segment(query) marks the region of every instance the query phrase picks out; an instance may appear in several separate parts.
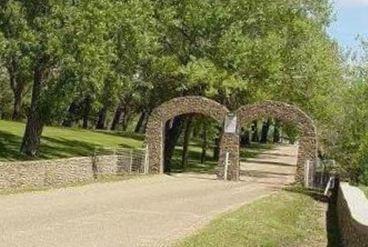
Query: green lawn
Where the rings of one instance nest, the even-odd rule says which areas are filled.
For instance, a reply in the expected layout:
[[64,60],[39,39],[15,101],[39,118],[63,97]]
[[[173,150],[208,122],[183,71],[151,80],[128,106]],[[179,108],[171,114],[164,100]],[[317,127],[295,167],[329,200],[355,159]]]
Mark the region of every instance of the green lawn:
[[[143,148],[144,135],[120,132],[119,133],[106,131],[96,131],[73,128],[51,127],[45,127],[42,135],[41,142],[40,153],[37,159],[50,159],[92,155],[94,151],[106,148]],[[25,126],[25,124],[17,122],[0,120],[0,161],[6,161],[25,160],[30,158],[20,154],[19,151]],[[213,158],[213,148],[207,149],[206,162],[203,164],[200,163],[201,150],[200,143],[194,140],[189,147],[189,159],[188,166],[183,169],[181,165],[182,146],[177,146],[174,155],[172,163],[173,164],[172,171],[177,172],[189,171],[194,172],[213,172],[217,166],[217,160]],[[271,145],[266,145],[252,144],[251,148],[241,149],[241,160],[245,159],[249,157],[254,157],[260,152],[271,147]]]
[[216,246],[220,247],[230,246],[234,247],[259,246],[327,246],[327,236],[325,228],[324,215],[324,211],[321,206],[321,203],[316,201],[309,196],[302,193],[298,193],[282,191],[267,197],[259,200],[251,204],[244,206],[238,210],[221,216],[213,221],[207,226],[194,235],[190,236],[177,244],[178,247],[203,247]]
[[[66,128],[46,127],[43,132],[41,143],[40,154],[38,158],[43,159],[50,159],[77,156],[84,156],[91,155],[96,148],[109,147],[141,148],[143,143],[143,136],[136,135],[120,134],[105,132],[100,132],[80,129]],[[21,143],[25,125],[22,123],[0,120],[0,161],[4,161],[23,160],[28,158],[19,154],[19,148]]]

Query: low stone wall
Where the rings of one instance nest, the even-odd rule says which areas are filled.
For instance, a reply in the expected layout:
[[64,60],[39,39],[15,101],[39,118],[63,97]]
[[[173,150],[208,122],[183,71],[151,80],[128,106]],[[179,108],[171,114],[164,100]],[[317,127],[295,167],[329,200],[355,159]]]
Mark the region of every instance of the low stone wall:
[[127,168],[129,165],[129,159],[122,159],[117,155],[103,155],[105,156],[87,157],[81,157],[64,159],[50,160],[29,161],[13,162],[0,162],[0,189],[19,188],[23,188],[59,186],[73,183],[89,181],[92,180],[100,175],[109,175],[130,172]]
[[346,183],[341,183],[338,193],[337,205],[337,209],[339,225],[341,236],[343,242],[343,246],[354,247],[364,247],[368,246],[368,200],[364,194],[359,188],[351,186]]

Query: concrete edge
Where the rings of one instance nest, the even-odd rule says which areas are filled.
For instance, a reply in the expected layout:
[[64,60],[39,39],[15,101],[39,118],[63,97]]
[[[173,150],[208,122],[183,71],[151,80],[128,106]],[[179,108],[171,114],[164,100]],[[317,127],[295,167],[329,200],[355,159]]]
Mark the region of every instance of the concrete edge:
[[349,210],[352,220],[358,224],[362,226],[361,227],[366,229],[367,235],[368,233],[368,200],[363,191],[357,187],[352,186],[347,183],[341,181],[340,185],[340,189],[343,196],[344,201],[345,200]]

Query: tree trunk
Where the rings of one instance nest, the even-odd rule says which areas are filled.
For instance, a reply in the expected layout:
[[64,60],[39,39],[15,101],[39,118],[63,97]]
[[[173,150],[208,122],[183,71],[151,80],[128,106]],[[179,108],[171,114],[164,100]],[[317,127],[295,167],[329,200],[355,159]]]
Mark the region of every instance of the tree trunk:
[[14,97],[13,105],[12,120],[19,120],[21,117],[21,113],[22,97],[25,86],[25,82],[18,76],[16,75],[19,73],[17,64],[16,59],[12,58],[7,68],[9,74],[10,82],[10,86],[12,90]]
[[108,108],[105,106],[103,106],[99,112],[98,116],[98,120],[96,125],[96,129],[105,129],[105,125],[107,113]]
[[280,141],[280,124],[278,120],[275,120],[274,129],[273,138],[273,142],[275,143],[279,143]]
[[78,114],[78,103],[75,101],[73,101],[69,107],[67,116],[64,120],[62,124],[62,126],[67,127],[72,127],[74,123],[75,119],[75,115],[76,117]]
[[142,126],[139,132],[140,133],[146,133],[146,129],[149,119],[151,111],[147,111],[145,117],[145,118],[143,122]]
[[147,113],[145,110],[142,110],[138,121],[136,126],[134,132],[138,133],[142,133],[142,130],[146,119],[148,114]]
[[240,136],[240,143],[241,147],[249,147],[251,143],[250,140],[250,132],[247,128],[246,130],[242,129],[242,134]]
[[30,111],[28,116],[27,121],[26,127],[20,151],[24,154],[31,156],[36,156],[38,152],[40,143],[40,138],[42,133],[43,127],[43,121],[41,117],[40,104],[40,98],[42,89],[43,71],[39,66],[35,68],[34,74],[34,78],[32,90],[32,97]]
[[22,90],[13,90],[14,96],[13,107],[12,120],[20,120],[21,118],[21,113],[22,95],[22,91],[24,90],[20,89]]
[[201,160],[201,164],[204,164],[205,163],[207,147],[207,130],[206,126],[203,126],[202,141],[202,145]]
[[111,126],[110,130],[116,130],[119,124],[120,124],[121,118],[124,112],[124,108],[119,104],[119,105],[116,109],[113,120]]
[[122,130],[125,131],[126,131],[129,125],[130,121],[132,118],[132,113],[131,111],[130,113],[128,108],[125,108],[123,117],[122,122]]
[[217,137],[215,138],[214,139],[213,155],[213,159],[215,159],[215,160],[219,159],[220,149],[220,139]]
[[83,109],[83,114],[82,119],[83,117],[83,122],[82,126],[85,130],[86,129],[88,128],[89,116],[91,108],[91,98],[88,94],[84,100]]
[[188,156],[189,152],[188,151],[190,139],[192,131],[193,124],[193,116],[187,116],[186,121],[183,144],[182,161],[182,168],[183,168],[187,167],[188,163]]
[[269,128],[271,124],[271,119],[270,118],[266,120],[268,121],[264,121],[263,124],[261,132],[261,136],[260,143],[264,143],[263,144],[267,143],[268,139],[268,136]]
[[[176,116],[172,121],[168,121],[165,125],[165,139],[164,160],[164,172],[170,172],[171,170],[171,160],[174,153],[175,147],[182,131],[183,127],[183,117],[179,116]],[[170,122],[172,122],[172,125],[170,129],[170,126]]]
[[259,140],[258,127],[258,123],[256,119],[254,122],[253,120],[252,131],[252,142],[258,142]]

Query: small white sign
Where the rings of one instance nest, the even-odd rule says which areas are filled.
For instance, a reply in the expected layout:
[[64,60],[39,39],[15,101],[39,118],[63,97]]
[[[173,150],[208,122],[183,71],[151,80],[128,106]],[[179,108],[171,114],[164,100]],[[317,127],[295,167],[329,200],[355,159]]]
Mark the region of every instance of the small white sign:
[[231,113],[229,113],[226,118],[225,121],[225,133],[236,133],[237,118],[235,114]]

